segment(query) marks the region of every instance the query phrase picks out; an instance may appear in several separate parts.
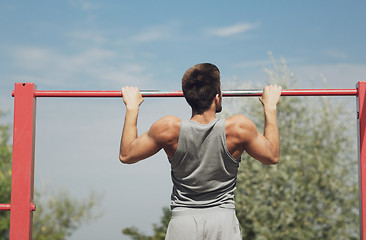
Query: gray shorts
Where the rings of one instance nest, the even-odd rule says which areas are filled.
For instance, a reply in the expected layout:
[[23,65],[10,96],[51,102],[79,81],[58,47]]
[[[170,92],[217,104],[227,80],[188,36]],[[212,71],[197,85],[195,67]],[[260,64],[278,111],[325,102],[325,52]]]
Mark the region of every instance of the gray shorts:
[[172,218],[168,226],[165,240],[238,240],[242,240],[240,226],[235,213],[235,209],[231,209],[216,207],[212,208],[206,209],[195,209],[173,210],[172,214]]

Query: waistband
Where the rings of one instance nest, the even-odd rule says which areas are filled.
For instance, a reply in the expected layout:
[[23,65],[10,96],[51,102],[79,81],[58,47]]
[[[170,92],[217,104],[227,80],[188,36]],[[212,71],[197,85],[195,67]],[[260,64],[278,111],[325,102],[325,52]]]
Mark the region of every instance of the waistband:
[[216,207],[200,208],[191,208],[181,207],[177,207],[172,210],[172,217],[184,216],[191,215],[198,215],[211,214],[224,211],[230,212],[234,212],[235,214],[235,208],[227,208],[219,206],[214,206]]

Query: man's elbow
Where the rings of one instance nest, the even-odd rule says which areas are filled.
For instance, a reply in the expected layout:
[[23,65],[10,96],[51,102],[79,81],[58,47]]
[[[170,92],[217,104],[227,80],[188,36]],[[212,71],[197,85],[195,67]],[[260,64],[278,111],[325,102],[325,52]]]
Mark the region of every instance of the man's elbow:
[[267,160],[263,162],[265,165],[274,165],[278,163],[279,161],[279,157],[271,157],[273,158],[268,158]]
[[124,164],[132,164],[136,162],[132,161],[132,159],[125,155],[121,154],[120,153],[119,158],[120,162]]

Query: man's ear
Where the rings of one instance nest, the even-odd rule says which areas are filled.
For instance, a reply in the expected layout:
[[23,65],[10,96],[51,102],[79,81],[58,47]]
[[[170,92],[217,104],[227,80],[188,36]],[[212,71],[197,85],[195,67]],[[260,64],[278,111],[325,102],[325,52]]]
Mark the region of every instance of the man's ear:
[[219,94],[216,94],[215,99],[215,103],[218,104],[219,104],[220,100],[220,98]]

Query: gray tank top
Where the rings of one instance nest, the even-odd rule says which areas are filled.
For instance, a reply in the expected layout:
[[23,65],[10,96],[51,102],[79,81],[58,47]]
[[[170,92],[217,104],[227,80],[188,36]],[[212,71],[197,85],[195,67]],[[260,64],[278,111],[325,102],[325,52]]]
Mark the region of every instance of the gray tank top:
[[229,208],[235,208],[234,195],[236,184],[237,175],[240,159],[235,159],[227,150],[225,130],[225,119],[216,119],[208,124],[202,124],[189,120],[182,120],[181,124],[177,149],[173,157],[169,159],[171,166],[171,176],[173,184],[173,188],[171,198],[171,208],[181,207],[186,208],[200,208],[218,206]]

